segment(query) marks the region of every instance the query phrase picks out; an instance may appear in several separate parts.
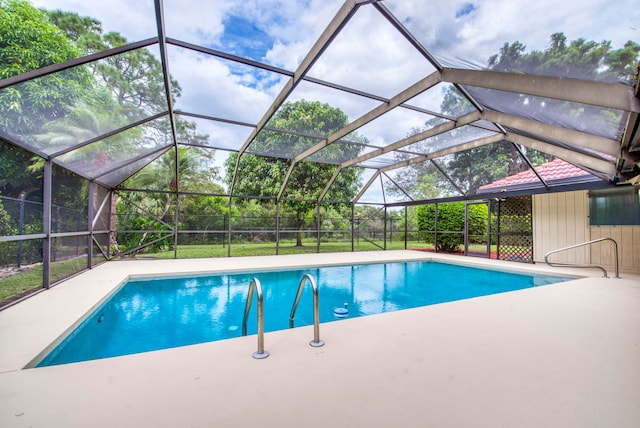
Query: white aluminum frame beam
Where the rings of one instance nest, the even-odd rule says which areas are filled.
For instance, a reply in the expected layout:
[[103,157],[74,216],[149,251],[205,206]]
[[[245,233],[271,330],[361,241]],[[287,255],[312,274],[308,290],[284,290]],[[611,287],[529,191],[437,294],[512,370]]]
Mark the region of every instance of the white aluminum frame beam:
[[528,137],[512,133],[507,133],[505,139],[514,143],[523,145],[531,149],[537,150],[554,156],[562,159],[574,164],[583,166],[600,172],[610,177],[616,176],[616,169],[615,162],[611,162],[597,158],[568,149],[560,147]]
[[482,119],[502,125],[502,126],[516,129],[566,143],[571,145],[604,153],[615,157],[620,154],[620,142],[615,140],[586,133],[579,131],[559,127],[549,124],[485,109],[482,113]]
[[399,168],[415,164],[460,152],[502,141],[506,139],[505,135],[499,133],[491,136],[484,137],[461,144],[433,152],[429,154],[419,156],[390,165],[379,169],[380,172],[387,172]]
[[396,95],[387,102],[381,104],[375,108],[336,132],[324,140],[308,149],[295,157],[286,175],[278,195],[279,199],[287,185],[292,172],[297,163],[317,152],[330,144],[335,142],[394,108],[434,86],[440,82],[440,72],[434,72]]
[[441,82],[439,72],[434,72],[391,98],[389,102],[383,103],[341,129],[337,131],[326,139],[303,152],[294,158],[294,162],[298,162],[310,156],[325,147],[337,141],[345,136],[412,98]]
[[480,119],[481,117],[480,113],[476,111],[460,117],[458,120],[441,124],[427,130],[405,138],[390,145],[362,155],[342,163],[340,167],[347,167],[399,149],[415,143],[444,133],[471,123]]
[[353,200],[351,203],[356,204],[358,200],[362,197],[373,183],[377,177],[381,174],[381,170],[377,170],[363,187]]
[[627,111],[637,111],[638,105],[632,101],[633,95],[633,88],[623,84],[614,84],[579,80],[570,78],[538,76],[492,71],[445,68],[441,72],[443,81],[458,84],[531,95],[574,102]]

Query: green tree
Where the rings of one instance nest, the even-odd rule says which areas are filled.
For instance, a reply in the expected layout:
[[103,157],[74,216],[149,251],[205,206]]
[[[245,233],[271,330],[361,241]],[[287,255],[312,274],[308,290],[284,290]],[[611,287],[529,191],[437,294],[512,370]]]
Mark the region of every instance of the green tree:
[[[320,140],[305,135],[327,136],[346,126],[348,118],[340,109],[315,101],[302,100],[292,103],[285,103],[267,125],[268,129],[261,132],[249,148],[250,152],[273,156],[243,155],[240,160],[236,182],[233,191],[236,195],[276,197],[280,190],[291,164],[289,159],[274,157],[286,150],[289,155],[295,155],[316,144]],[[336,170],[336,165],[306,161],[302,161],[296,165],[289,179],[281,204],[295,212],[297,233],[296,246],[302,246],[302,236],[301,231],[306,213],[316,207],[316,201]],[[354,197],[360,184],[361,170],[350,168],[339,173],[326,200],[348,201]],[[323,149],[324,160],[334,161],[355,156],[360,152],[360,146],[336,143]],[[238,154],[232,154],[225,162],[227,184],[231,186]],[[294,130],[299,134],[291,135],[276,131],[273,129]]]
[[[121,216],[118,225],[119,229],[132,230],[169,230],[163,223],[174,224],[172,215],[175,211],[175,200],[179,187],[176,178],[176,160],[175,151],[170,150],[123,183],[123,187],[128,188],[156,190],[160,192],[122,192],[118,205],[118,212],[124,214],[139,212],[138,217]],[[179,147],[177,170],[181,186],[198,190],[203,193],[222,193],[222,187],[212,182],[211,177],[217,173],[210,169],[213,153],[194,147]],[[181,214],[193,212],[215,215],[228,212],[228,204],[221,198],[200,197],[202,198],[191,198],[189,204],[179,205]],[[147,241],[157,238],[161,235],[143,232],[135,242],[130,235],[126,241],[118,243],[122,251],[142,245]],[[161,242],[151,249],[159,249],[167,244]]]
[[[84,101],[80,101],[76,104],[66,107],[67,111],[65,116],[42,125],[42,132],[32,136],[32,142],[50,153],[54,153],[103,134],[124,123],[123,119],[118,113],[118,107],[109,102],[109,97],[104,97],[97,102],[93,102],[93,106]],[[132,145],[126,141],[140,137],[141,133],[129,130],[126,134],[120,134],[111,137],[109,146],[106,152],[96,154],[92,146],[87,146],[74,150],[66,161],[70,160],[92,162],[98,172],[100,167],[99,163],[109,158],[109,153],[116,153],[120,151],[125,151]],[[36,156],[32,160],[32,164],[27,168],[34,173],[40,173],[44,164],[44,159]]]
[[0,194],[11,197],[16,198],[23,192],[31,200],[42,201],[42,178],[29,170],[28,167],[32,162],[32,155],[26,151],[9,143],[5,142],[0,139]]
[[[81,105],[71,106],[66,117],[47,126],[46,133],[39,135],[39,140],[51,144],[70,145],[73,141],[80,142],[106,133],[134,121],[166,110],[167,106],[161,64],[149,49],[139,49],[111,57],[86,65],[95,81],[95,91]],[[134,192],[130,193],[117,204],[118,213],[139,207],[146,213],[136,222],[122,220],[122,227],[130,230],[139,229],[165,229],[161,222],[171,209],[177,191],[187,189],[220,194],[221,190],[213,181],[217,176],[217,170],[209,167],[215,152],[193,147],[178,149],[178,179],[175,175],[175,151],[168,152],[155,162],[145,168],[125,183],[125,187],[158,189],[164,192],[142,194]],[[100,21],[90,17],[84,17],[72,12],[55,10],[46,12],[50,18],[85,55],[128,44],[127,40],[117,32],[104,32]],[[161,119],[146,124],[144,131],[134,132],[138,128],[110,137],[108,146],[103,147],[107,152],[96,153],[94,144],[75,150],[71,155],[87,161],[101,159],[108,163],[112,153],[126,151],[147,139],[156,139],[160,145],[170,140],[168,120]],[[177,119],[176,124],[178,142],[196,146],[205,142],[209,136],[198,134],[195,123]],[[174,99],[180,96],[180,87],[177,81],[171,79],[172,95]],[[147,237],[153,239],[159,235],[148,236],[144,233],[137,243],[129,239],[131,244],[140,245]]]
[[[100,135],[134,121],[167,110],[167,105],[161,64],[150,50],[142,48],[87,64],[95,81],[96,88],[84,102],[80,109],[85,110],[84,118],[92,111],[100,126],[92,126],[96,130],[101,130],[95,135]],[[100,22],[94,18],[81,16],[74,12],[55,10],[47,12],[49,17],[85,55],[125,45],[129,42],[117,32],[104,33]],[[199,144],[206,140],[208,136],[196,134],[196,124],[177,118],[176,123],[178,139],[181,143]],[[169,140],[168,131],[170,127],[167,119],[161,119],[146,124],[145,138],[155,138],[161,142]],[[62,122],[56,127],[61,128],[72,126],[76,131],[86,132],[92,129],[84,119],[74,127],[73,124]],[[170,77],[173,101],[180,96],[180,87],[177,81]],[[131,141],[121,141],[122,144],[115,144],[110,140],[111,150],[127,150],[126,144],[132,145]],[[70,122],[76,112],[72,107],[66,122]],[[136,141],[139,134],[130,134],[125,138]],[[91,148],[87,152],[91,156]]]
[[[425,200],[442,198],[450,194],[451,183],[440,173],[432,162],[423,162],[404,169],[393,178],[395,182],[415,199]],[[396,192],[393,194],[402,195],[404,194],[395,188],[391,188],[388,192]],[[402,156],[397,159],[403,159],[408,158],[408,156]]]
[[[214,242],[225,243],[227,235],[223,234],[212,235],[205,233],[212,231],[226,231],[229,212],[228,197],[218,196],[188,195],[180,199],[180,227],[182,230],[197,231],[203,231],[203,234],[198,234],[190,233],[181,238],[181,243],[209,243],[213,240]],[[223,189],[221,187],[218,193],[222,193]],[[237,210],[232,214],[237,215]]]
[[[527,169],[528,166],[516,149],[511,143],[496,143],[453,154],[439,161],[456,185],[465,193],[474,194],[482,185],[510,175],[514,175]],[[453,117],[459,117],[475,109],[466,97],[452,86],[445,94],[441,107],[442,112]],[[472,138],[474,129],[467,127],[460,127],[441,135],[436,136],[429,140],[429,144],[437,145],[440,140],[447,141],[454,141],[459,138],[467,140]],[[521,46],[516,43],[514,49],[507,49],[505,55],[512,56]],[[451,189],[451,183],[443,184],[442,179],[438,182],[442,194],[445,187]],[[418,165],[418,168],[428,169],[431,167]],[[468,132],[469,136],[464,134]]]
[[85,54],[92,54],[106,49],[106,46],[102,39],[102,26],[101,22],[94,18],[88,17],[82,17],[74,12],[63,11],[59,10],[44,10],[48,17],[50,22],[57,26],[65,33],[66,37],[70,40]]
[[[121,113],[130,120],[134,120],[163,111],[167,109],[161,64],[149,50],[142,48],[91,63],[88,66],[97,82],[109,90],[113,98],[121,108]],[[129,42],[123,36],[116,32],[103,33],[101,23],[96,19],[89,17],[81,17],[77,13],[58,10],[47,11],[50,20],[63,31],[76,47],[86,55],[125,45]],[[175,98],[180,96],[180,87],[177,81],[171,79],[172,95]]]
[[46,66],[66,61],[79,56],[81,52],[67,39],[62,31],[48,20],[46,14],[30,5],[29,1],[21,0],[0,0],[0,79],[16,76]]
[[[59,118],[50,122],[35,136],[34,143],[47,148],[49,152],[70,146],[107,133],[137,120],[167,110],[161,64],[148,49],[138,49],[133,51],[103,59],[83,66],[89,71],[93,83],[80,100],[67,104],[65,114]],[[116,32],[103,33],[102,24],[94,18],[80,16],[74,12],[55,10],[45,12],[51,22],[58,26],[82,54],[90,54],[127,44],[127,40]],[[142,130],[135,132],[130,130],[123,134],[110,137],[108,151],[113,152],[128,151],[133,145],[142,144]],[[193,144],[201,143],[208,137],[195,133],[195,123],[177,119],[178,141]],[[163,145],[169,138],[168,133],[169,125],[165,118],[148,123],[145,127],[144,139],[157,139]],[[70,153],[73,158],[90,160],[98,157],[108,162],[109,153],[97,153],[93,147],[87,146]],[[180,97],[180,88],[176,80],[171,79],[173,98]],[[42,165],[41,160],[32,167],[36,171]]]
[[[81,53],[59,28],[49,22],[45,13],[35,8],[23,0],[0,0],[0,79],[8,78],[47,66],[63,62],[78,57]],[[82,96],[87,86],[91,86],[91,76],[82,68],[68,70],[55,75],[29,81],[0,90],[0,129],[10,135],[24,136],[40,129],[42,124],[63,116],[65,112],[65,106]]]
[[527,53],[525,45],[520,42],[505,43],[498,53],[490,57],[488,61],[489,69],[499,71],[518,72],[537,75],[558,76],[568,76],[579,79],[617,82],[621,80],[631,83],[638,63],[638,55],[640,51],[640,44],[630,40],[621,49],[613,50],[610,41],[595,42],[580,38],[568,43],[563,32],[551,34],[548,48],[542,51],[533,50]]

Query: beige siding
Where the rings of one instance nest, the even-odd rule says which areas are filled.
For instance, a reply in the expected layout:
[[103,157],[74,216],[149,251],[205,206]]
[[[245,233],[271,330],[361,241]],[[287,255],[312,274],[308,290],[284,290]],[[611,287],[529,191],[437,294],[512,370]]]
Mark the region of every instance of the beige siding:
[[[534,261],[542,263],[546,252],[589,240],[589,234],[588,219],[586,215],[587,209],[587,194],[585,190],[580,192],[558,193],[533,196],[534,236]],[[550,260],[558,262],[583,264],[588,262],[588,252],[582,247],[551,256]]]
[[[640,273],[640,226],[612,226],[590,227],[588,213],[588,191],[583,191],[538,195],[533,196],[534,236],[534,261],[543,262],[545,252],[603,237],[610,237],[618,243],[620,271]],[[589,263],[602,265],[612,270],[614,265],[613,249],[611,243],[604,242],[586,247],[567,251],[550,257],[551,261],[582,264]]]
[[633,242],[632,253],[634,255],[633,260],[634,271],[640,272],[640,227],[635,227],[632,234],[633,238]]
[[[618,245],[619,259],[619,266],[621,271],[640,273],[640,227],[622,226],[602,227],[591,227],[591,233],[592,239],[607,237],[614,239]],[[614,251],[610,242],[605,242],[598,244],[594,244],[591,253],[591,257],[592,263],[600,264],[612,270],[614,264]]]

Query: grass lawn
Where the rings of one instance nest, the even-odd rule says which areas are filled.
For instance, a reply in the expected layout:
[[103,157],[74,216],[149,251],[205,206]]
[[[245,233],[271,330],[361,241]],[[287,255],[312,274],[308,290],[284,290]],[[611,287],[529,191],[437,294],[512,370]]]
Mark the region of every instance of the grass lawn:
[[26,292],[42,287],[42,265],[39,265],[32,268],[10,276],[0,279],[0,302],[13,297],[18,296]]
[[[224,245],[215,244],[217,245],[178,245],[177,258],[191,258],[224,257],[228,256],[228,247]],[[268,243],[233,243],[231,247],[231,256],[251,256],[272,255],[276,255],[276,245],[273,241]],[[303,247],[296,247],[295,243],[292,239],[291,241],[280,241],[278,252],[279,255],[312,253],[317,253],[317,242],[314,240],[303,240]],[[329,252],[351,252],[352,248],[350,240],[346,242],[321,242],[320,248],[320,252],[324,253]],[[174,250],[161,252],[140,254],[135,257],[139,258],[156,258],[169,259],[174,257]],[[355,251],[366,251],[381,250],[378,247],[364,240],[360,240],[355,246]],[[404,249],[404,241],[398,241],[396,242],[387,242],[387,249]],[[378,245],[383,246],[382,242],[378,242]]]
[[[43,283],[43,266],[40,264],[16,274],[4,278],[0,278],[0,305],[6,301],[34,290],[42,287]],[[67,277],[81,270],[88,265],[86,256],[51,263],[51,269],[50,271],[52,283]]]

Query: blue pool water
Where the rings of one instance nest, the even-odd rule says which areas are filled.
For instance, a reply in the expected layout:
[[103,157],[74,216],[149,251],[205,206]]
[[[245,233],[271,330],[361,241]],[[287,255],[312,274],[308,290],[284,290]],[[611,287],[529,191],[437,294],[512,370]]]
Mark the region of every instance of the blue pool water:
[[[39,363],[38,367],[110,357],[237,337],[241,336],[241,326],[249,283],[253,277],[258,278],[263,287],[265,332],[289,328],[289,315],[301,277],[308,272],[318,283],[321,323],[341,320],[334,315],[334,310],[347,304],[349,318],[422,306],[521,289],[561,282],[572,278],[558,276],[519,274],[433,262],[402,262],[323,267],[284,271],[268,271],[201,276],[131,279],[108,300],[99,307],[50,353]],[[295,317],[295,326],[311,325],[313,321],[311,288],[306,284]],[[248,321],[248,334],[256,334],[256,297]]]

